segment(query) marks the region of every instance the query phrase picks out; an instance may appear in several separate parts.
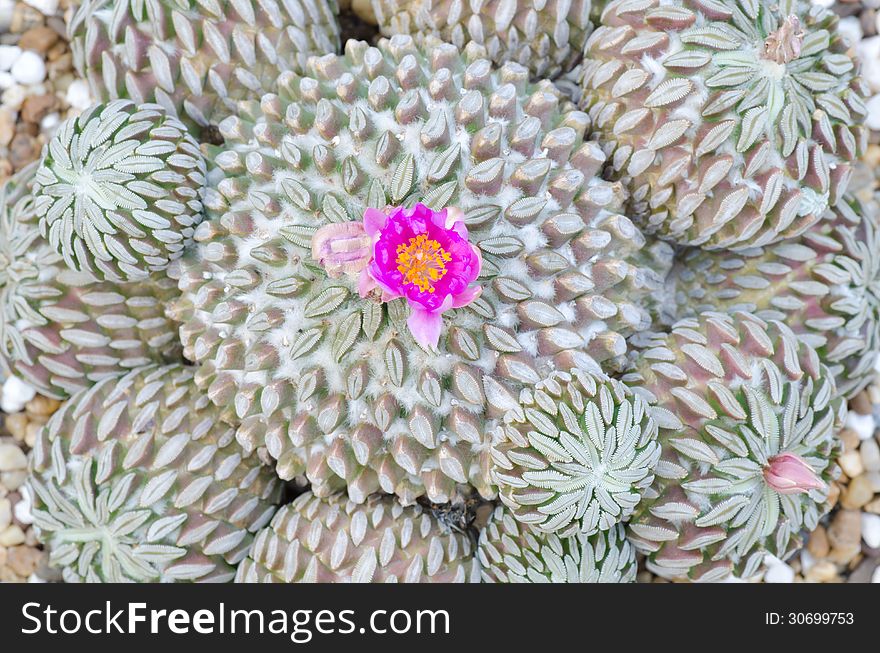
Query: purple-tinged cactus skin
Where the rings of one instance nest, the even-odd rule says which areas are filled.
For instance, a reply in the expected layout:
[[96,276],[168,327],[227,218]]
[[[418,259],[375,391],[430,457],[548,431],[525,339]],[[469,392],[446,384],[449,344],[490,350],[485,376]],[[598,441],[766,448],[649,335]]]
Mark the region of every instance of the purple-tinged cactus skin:
[[356,583],[449,583],[480,582],[479,565],[475,553],[475,546],[469,535],[456,532],[419,505],[403,507],[393,497],[373,495],[363,504],[354,503],[341,494],[321,499],[308,492],[278,511],[271,524],[257,535],[249,555],[239,566],[235,581],[242,583],[268,582],[301,583],[351,582]]
[[588,40],[581,72],[582,106],[591,115],[596,136],[605,144],[614,177],[625,180],[633,193],[629,211],[650,231],[678,243],[712,249],[735,249],[766,245],[801,234],[820,219],[826,207],[840,200],[849,180],[851,163],[865,148],[867,133],[861,123],[866,113],[856,67],[836,29],[837,19],[831,12],[801,0],[770,3],[733,0],[706,2],[614,0],[602,10],[601,23]]
[[729,311],[746,310],[764,319],[784,322],[805,342],[814,347],[835,375],[838,392],[848,398],[857,395],[872,379],[880,340],[880,211],[874,197],[861,198],[849,193],[817,224],[800,237],[760,248],[748,248],[735,253],[691,251],[682,256],[672,275],[679,315],[683,316],[706,310]]
[[[636,303],[662,281],[640,258],[646,240],[630,220],[616,211],[623,200],[619,186],[594,176],[605,160],[594,143],[583,141],[586,119],[548,82],[530,85],[526,68],[509,63],[496,70],[488,60],[429,39],[424,49],[407,36],[397,36],[373,46],[349,40],[344,57],[330,55],[309,61],[307,77],[281,76],[278,93],[241,106],[241,114],[220,123],[225,146],[208,149],[207,219],[195,231],[196,246],[175,264],[183,296],[174,307],[187,357],[200,365],[198,379],[217,405],[233,404],[244,427],[238,432],[245,449],[266,448],[283,479],[304,475],[320,497],[344,490],[358,503],[374,492],[394,493],[407,505],[423,495],[442,504],[476,488],[485,499],[496,495],[488,474],[493,425],[517,404],[520,389],[539,380],[545,368],[600,370],[618,365],[626,349],[624,336],[648,327],[649,314]],[[463,265],[452,304],[425,348],[410,332],[411,306],[405,297],[383,302],[383,293],[373,292],[363,299],[357,275],[335,276],[311,255],[316,234],[327,225],[361,223],[369,209],[382,216],[421,205],[437,216],[454,209],[461,226],[455,236]]]
[[[835,458],[840,447],[835,433],[843,421],[847,404],[836,394],[832,375],[809,346],[799,342],[790,329],[777,322],[767,322],[743,312],[730,315],[707,313],[675,323],[669,334],[650,339],[635,357],[632,371],[622,379],[654,405],[653,414],[660,427],[661,459],[655,469],[655,481],[627,526],[629,539],[647,557],[649,569],[662,576],[700,581],[721,580],[732,571],[746,578],[759,571],[767,552],[784,559],[798,546],[801,529],[813,529],[827,509],[829,482],[836,474]],[[780,491],[780,462],[789,474],[794,457],[810,470],[812,482],[804,481],[803,467],[794,482],[803,484],[803,492],[791,493],[791,485]]]
[[237,564],[246,556],[255,533],[271,520],[281,488],[278,478],[254,456],[244,456],[235,441],[234,428],[222,422],[220,412],[193,384],[193,370],[180,366],[147,366],[117,379],[107,379],[71,398],[40,432],[35,445],[29,486],[35,500],[33,515],[40,538],[51,546],[51,564],[60,568],[67,582],[231,581]]
[[138,104],[153,102],[160,104],[172,115],[196,128],[208,126],[235,112],[235,104],[240,100],[259,96],[272,90],[275,79],[285,70],[302,70],[308,56],[337,51],[339,45],[336,0],[286,0],[282,2],[242,0],[83,0],[67,27],[78,71],[88,80],[97,100],[129,99]]
[[579,533],[569,538],[537,531],[518,521],[503,507],[497,507],[479,536],[478,554],[483,582],[492,583],[627,583],[634,582],[637,570],[634,547],[626,540],[623,526],[618,524],[606,531],[600,531],[590,536]]
[[489,0],[478,2],[455,0],[371,0],[372,11],[382,33],[386,36],[405,34],[416,36],[433,35],[463,50],[471,43],[484,47],[492,61],[499,65],[511,61],[527,67],[536,78],[552,78],[573,68],[579,60],[586,39],[592,29],[590,18],[591,0]]
[[40,234],[32,186],[38,166],[35,162],[5,183],[0,193],[0,364],[48,397],[63,399],[101,380],[153,362],[169,362],[180,360],[181,349],[177,334],[177,325],[165,316],[166,304],[180,295],[174,282],[165,275],[155,275],[143,281],[122,284],[96,280],[89,272],[68,269],[63,258]]

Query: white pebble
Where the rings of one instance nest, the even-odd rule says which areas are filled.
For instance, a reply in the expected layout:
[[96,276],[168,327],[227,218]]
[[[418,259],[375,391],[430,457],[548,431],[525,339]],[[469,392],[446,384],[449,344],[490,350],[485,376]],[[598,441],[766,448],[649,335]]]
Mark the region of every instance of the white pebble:
[[764,577],[765,583],[793,583],[795,576],[794,569],[777,558],[768,555],[765,560],[768,567]]
[[5,472],[25,469],[27,466],[27,458],[24,452],[15,444],[0,444],[0,471]]
[[876,427],[873,415],[870,414],[864,415],[859,414],[854,411],[849,411],[846,418],[845,426],[857,433],[860,440],[864,440],[873,437]]
[[847,45],[852,46],[857,45],[863,36],[863,31],[861,25],[860,20],[854,16],[850,16],[840,19],[838,26],[838,30]]
[[15,5],[15,0],[0,0],[0,33],[5,33],[8,29],[10,27]]
[[3,91],[0,101],[8,108],[13,111],[19,111],[26,96],[24,88],[16,82],[14,85]]
[[874,36],[861,40],[856,47],[856,51],[859,58],[863,63],[861,70],[862,77],[872,91],[876,92],[880,91],[880,36]]
[[49,136],[51,136],[60,121],[60,116],[56,111],[47,115],[40,122],[41,130]]
[[870,548],[875,549],[880,548],[880,515],[868,513],[862,513],[861,517],[862,527],[862,537],[865,542]]
[[875,95],[866,102],[867,114],[865,122],[869,129],[876,130],[880,129],[880,95]]
[[33,573],[28,577],[27,582],[30,583],[46,583],[48,582],[44,579],[40,578],[36,573]]
[[807,549],[802,549],[800,552],[801,569],[803,574],[805,574],[815,565],[816,561],[814,557],[810,553]]
[[10,376],[3,384],[0,394],[0,409],[9,414],[19,412],[23,410],[26,403],[32,400],[36,395],[36,391],[30,386],[14,376]]
[[871,581],[873,583],[880,583],[880,566],[879,566],[874,570]]
[[14,63],[22,53],[22,49],[14,45],[0,45],[0,71],[9,71]]
[[59,0],[24,0],[25,3],[36,9],[46,16],[54,16],[58,10]]
[[83,80],[75,80],[69,86],[66,95],[66,102],[73,108],[82,111],[89,107],[93,103],[90,90],[87,83]]
[[30,51],[24,51],[16,60],[12,66],[11,73],[18,83],[25,85],[30,85],[42,83],[46,76],[46,68],[45,63],[41,56],[34,52]]
[[870,438],[861,442],[859,449],[859,453],[861,457],[864,468],[869,472],[880,471],[880,446],[875,438]]
[[13,511],[14,511],[15,519],[22,524],[29,525],[34,522],[31,510],[33,501],[31,495],[29,485],[25,485],[20,488],[21,499],[15,504]]
[[5,90],[15,85],[15,80],[9,72],[0,72],[0,90]]

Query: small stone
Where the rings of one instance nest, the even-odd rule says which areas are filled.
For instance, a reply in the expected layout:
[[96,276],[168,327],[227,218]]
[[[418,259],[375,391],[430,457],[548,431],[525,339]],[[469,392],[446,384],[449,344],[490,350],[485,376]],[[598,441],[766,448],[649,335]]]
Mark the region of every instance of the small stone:
[[827,558],[839,564],[846,564],[860,552],[861,528],[861,513],[856,510],[840,510],[834,517],[828,531],[828,538],[832,548]]
[[850,47],[857,45],[862,38],[863,34],[862,25],[859,18],[852,16],[840,19],[838,26],[838,31]]
[[9,72],[0,72],[0,91],[4,91],[10,88],[16,84],[14,79]]
[[92,98],[91,93],[86,82],[78,79],[72,82],[68,88],[66,95],[66,101],[71,107],[80,111],[84,110],[92,104]]
[[866,504],[863,508],[864,511],[874,514],[880,514],[880,497],[879,497]]
[[846,580],[847,583],[869,583],[872,575],[877,565],[877,559],[865,558],[849,574]]
[[45,116],[40,122],[40,129],[49,136],[53,134],[55,130],[60,123],[60,116],[56,111]]
[[841,492],[841,486],[836,482],[831,484],[828,495],[827,504],[829,510],[836,506],[840,496]]
[[861,518],[862,538],[869,548],[876,549],[880,548],[880,515],[862,513]]
[[7,556],[7,549],[4,547],[0,547],[0,569],[1,569],[5,568],[6,564]]
[[875,569],[871,579],[871,583],[880,583],[880,567],[879,567]]
[[9,549],[7,553],[7,565],[18,575],[24,577],[30,576],[39,567],[42,554],[41,550],[28,546],[16,546]]
[[847,415],[845,425],[857,433],[859,440],[865,440],[874,436],[876,426],[872,414],[863,415],[850,411]]
[[34,520],[31,512],[32,504],[32,499],[29,487],[25,485],[21,487],[21,498],[16,502],[13,510],[15,519],[19,524],[26,525],[32,524]]
[[27,471],[24,469],[0,473],[0,482],[10,491],[18,489],[23,486],[27,478]]
[[849,408],[859,414],[864,415],[872,414],[873,408],[870,398],[867,391],[862,391],[849,402]]
[[15,118],[14,113],[4,107],[0,107],[0,147],[8,146],[12,139],[14,134]]
[[773,556],[767,556],[767,569],[764,575],[764,581],[767,583],[793,583],[795,576],[795,571],[787,564],[778,559]]
[[843,444],[843,450],[846,452],[851,451],[855,451],[858,447],[860,443],[860,440],[857,433],[851,429],[844,428],[840,432],[839,436]]
[[859,509],[868,503],[873,497],[874,491],[872,488],[871,480],[867,474],[863,473],[851,479],[846,490],[841,498],[841,504],[843,508],[850,509]]
[[19,133],[14,138],[10,146],[10,160],[17,171],[21,169],[38,158],[40,153],[40,147],[36,138],[27,134]]
[[25,411],[31,416],[50,416],[56,412],[61,406],[61,402],[57,400],[41,395],[37,395],[25,404]]
[[830,547],[826,530],[824,526],[820,525],[810,533],[807,545],[807,549],[814,558],[819,559],[826,557],[830,551]]
[[808,582],[821,583],[826,583],[831,582],[837,579],[838,575],[836,567],[833,563],[826,560],[816,562],[806,573],[805,578]]
[[46,67],[43,58],[35,52],[31,51],[23,51],[21,55],[15,61],[10,71],[12,75],[19,84],[26,85],[32,85],[42,83],[46,76]]
[[36,9],[45,16],[52,16],[57,13],[59,6],[59,0],[24,0],[25,3]]
[[59,41],[60,37],[56,31],[47,26],[38,26],[30,29],[23,33],[17,45],[23,50],[27,50],[34,51],[41,54],[45,54]]
[[36,391],[30,386],[14,376],[10,376],[3,384],[0,394],[0,409],[7,413],[16,413],[24,409],[25,404],[36,396]]
[[26,469],[27,465],[27,459],[25,454],[16,444],[0,444],[0,472],[14,471],[19,470]]
[[22,53],[22,49],[15,45],[0,45],[0,71],[9,71],[14,63]]
[[18,525],[12,524],[2,531],[0,531],[0,546],[7,547],[7,548],[19,545],[25,542],[25,533]]
[[26,96],[24,88],[16,82],[15,84],[5,89],[0,97],[0,101],[8,108],[14,111],[18,111]]
[[10,415],[5,415],[5,426],[14,439],[20,442],[24,440],[28,421],[27,415],[24,413],[15,413]]
[[0,531],[5,530],[12,522],[12,508],[10,500],[7,498],[2,498],[0,501]]
[[865,471],[860,453],[857,451],[848,451],[839,457],[838,463],[848,477],[853,478]]
[[880,471],[880,447],[876,439],[872,438],[862,442],[859,452],[864,469],[870,472]]
[[58,99],[53,95],[49,94],[33,95],[27,97],[22,104],[21,113],[21,118],[27,122],[34,123],[40,123],[44,117],[52,111],[55,107]]
[[26,428],[24,443],[28,448],[33,448],[36,441],[36,437],[40,430],[41,426],[33,422],[29,422],[27,429]]

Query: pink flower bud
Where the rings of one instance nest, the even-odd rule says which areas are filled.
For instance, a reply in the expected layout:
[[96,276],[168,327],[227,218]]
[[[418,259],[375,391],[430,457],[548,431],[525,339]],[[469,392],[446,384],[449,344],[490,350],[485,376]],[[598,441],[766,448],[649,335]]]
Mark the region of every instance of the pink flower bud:
[[326,225],[318,230],[312,238],[312,257],[325,268],[329,277],[336,278],[346,275],[358,275],[368,264],[372,255],[371,240],[360,222],[345,222]]
[[768,464],[764,469],[764,477],[770,487],[781,494],[794,494],[806,492],[812,489],[820,489],[825,488],[825,484],[808,464],[800,457],[791,453],[782,453],[769,459]]

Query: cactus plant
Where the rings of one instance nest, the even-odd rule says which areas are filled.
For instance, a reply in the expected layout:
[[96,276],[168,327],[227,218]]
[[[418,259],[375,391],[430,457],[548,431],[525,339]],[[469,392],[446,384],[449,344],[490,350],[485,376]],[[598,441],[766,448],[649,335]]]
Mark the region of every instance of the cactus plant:
[[836,29],[836,15],[803,0],[762,3],[743,0],[708,2],[613,0],[602,10],[601,23],[587,41],[581,73],[582,107],[590,113],[599,138],[606,144],[614,176],[626,179],[633,193],[629,211],[651,231],[677,242],[712,249],[734,249],[766,245],[801,234],[819,219],[827,206],[837,203],[847,186],[852,162],[865,147],[863,90],[852,59]]
[[120,378],[106,379],[71,398],[40,432],[36,440],[29,484],[35,500],[33,514],[40,539],[51,546],[50,562],[61,569],[66,581],[229,581],[249,549],[254,534],[271,520],[281,483],[255,456],[243,456],[235,441],[234,428],[220,420],[221,409],[215,407],[195,387],[192,370],[182,366],[154,366],[141,367]]
[[377,24],[384,35],[389,36],[396,34],[433,35],[464,50],[470,42],[484,46],[491,60],[499,65],[511,61],[528,67],[533,76],[540,78],[552,78],[571,69],[579,59],[586,39],[592,28],[590,18],[591,0],[558,1],[502,0],[479,2],[464,2],[453,0],[371,0],[371,7]]
[[611,368],[625,351],[624,335],[646,328],[650,318],[636,303],[661,281],[640,257],[646,240],[628,219],[619,213],[620,187],[594,176],[604,160],[596,145],[582,140],[587,121],[547,82],[531,86],[526,69],[513,63],[494,70],[488,61],[427,38],[423,47],[407,36],[396,36],[373,47],[349,40],[344,58],[331,55],[309,61],[309,77],[281,76],[278,93],[248,104],[219,126],[226,144],[209,150],[208,219],[196,229],[196,246],[174,266],[183,295],[174,307],[187,357],[200,364],[199,379],[217,404],[233,403],[244,426],[239,433],[246,448],[266,447],[283,479],[304,474],[321,497],[344,488],[356,502],[381,489],[409,504],[421,495],[442,504],[475,487],[487,499],[495,494],[487,475],[492,422],[516,404],[519,389],[537,381],[543,366]]
[[716,581],[733,571],[748,578],[760,569],[767,551],[783,559],[795,549],[802,528],[814,528],[828,507],[826,499],[837,468],[834,463],[839,447],[835,429],[842,423],[846,405],[836,394],[832,375],[809,346],[800,342],[789,328],[778,322],[765,322],[743,311],[731,315],[709,312],[677,322],[668,334],[660,334],[644,343],[624,381],[654,404],[653,413],[660,427],[661,459],[655,470],[655,481],[628,524],[629,540],[648,557],[648,567],[663,576]]
[[391,497],[372,496],[363,504],[356,504],[342,495],[321,498],[307,492],[279,510],[268,527],[259,532],[247,559],[239,566],[236,582],[275,582],[298,583],[331,582],[407,582],[479,582],[479,567],[469,535],[455,532],[419,505],[404,507]]
[[540,582],[563,583],[627,583],[634,582],[637,570],[634,547],[626,540],[623,526],[619,524],[590,536],[580,533],[567,537],[540,532],[518,521],[504,507],[498,506],[479,535],[478,554],[483,582],[504,583],[536,583]]
[[518,408],[509,413],[502,437],[493,452],[493,476],[500,489],[500,498],[518,520],[540,531],[567,537],[580,533],[589,535],[608,530],[628,518],[639,501],[643,490],[651,485],[661,450],[656,442],[657,426],[649,414],[647,403],[618,381],[600,377],[575,369],[568,373],[555,373],[524,393]]
[[83,0],[67,26],[77,69],[89,82],[95,97],[102,102],[126,97],[138,104],[155,102],[163,106],[169,113],[196,128],[209,126],[234,113],[236,101],[259,96],[270,90],[276,77],[284,70],[301,70],[308,56],[335,51],[339,46],[336,0],[285,0],[281,3],[247,0]]
[[0,191],[0,359],[7,371],[12,371],[46,396],[64,399],[100,380],[152,362],[170,362],[181,359],[175,324],[164,315],[165,304],[179,294],[173,281],[163,275],[136,282],[122,284],[96,280],[89,272],[68,269],[62,256],[40,235],[36,207],[37,200],[32,193],[37,167],[35,162],[6,182]]
[[98,278],[121,282],[148,278],[151,273],[166,269],[170,261],[179,257],[190,240],[194,227],[202,218],[201,193],[205,185],[205,164],[196,142],[180,121],[169,117],[159,105],[138,105],[126,100],[118,100],[105,105],[95,105],[79,116],[65,121],[49,143],[34,181],[35,210],[40,220],[40,232],[61,255],[69,269],[88,271]]
[[799,238],[768,246],[743,250],[735,254],[691,251],[678,263],[675,282],[680,315],[707,310],[745,310],[765,319],[783,321],[803,340],[816,349],[835,374],[838,392],[852,398],[873,379],[880,334],[880,265],[877,254],[880,249],[880,227],[876,202],[872,199],[865,202],[847,194],[830,215]]

